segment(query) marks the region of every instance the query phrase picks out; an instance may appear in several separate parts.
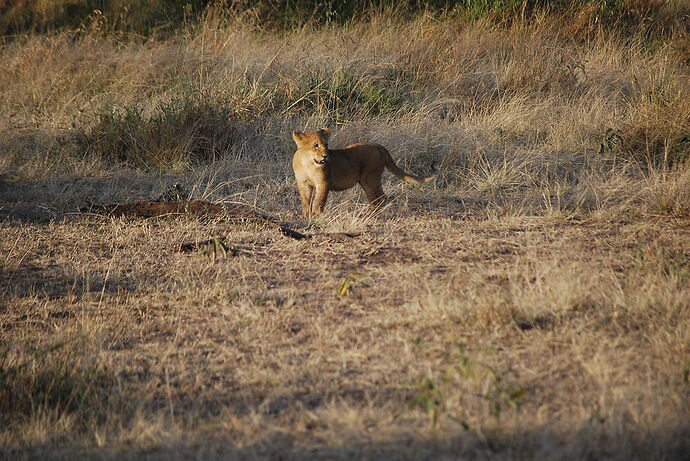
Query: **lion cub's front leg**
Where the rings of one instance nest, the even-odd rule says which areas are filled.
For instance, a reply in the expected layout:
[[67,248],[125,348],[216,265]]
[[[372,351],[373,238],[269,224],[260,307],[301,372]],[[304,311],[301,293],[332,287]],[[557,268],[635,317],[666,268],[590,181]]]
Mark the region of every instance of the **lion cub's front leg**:
[[314,187],[310,184],[306,182],[299,182],[297,184],[302,206],[303,211],[303,215],[307,218],[311,217],[311,209],[312,201],[314,193]]
[[323,183],[316,186],[315,191],[314,197],[311,210],[312,212],[311,216],[314,217],[320,215],[323,211],[327,200],[329,189],[327,184]]

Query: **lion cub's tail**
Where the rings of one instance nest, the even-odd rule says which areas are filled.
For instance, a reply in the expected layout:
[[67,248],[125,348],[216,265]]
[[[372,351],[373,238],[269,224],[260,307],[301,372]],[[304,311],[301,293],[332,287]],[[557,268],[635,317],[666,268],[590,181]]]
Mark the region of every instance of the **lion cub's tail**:
[[381,147],[385,158],[385,165],[388,170],[397,177],[408,183],[419,184],[430,182],[438,175],[438,171],[433,163],[431,164],[432,173],[426,176],[417,176],[408,174],[399,168],[385,148]]

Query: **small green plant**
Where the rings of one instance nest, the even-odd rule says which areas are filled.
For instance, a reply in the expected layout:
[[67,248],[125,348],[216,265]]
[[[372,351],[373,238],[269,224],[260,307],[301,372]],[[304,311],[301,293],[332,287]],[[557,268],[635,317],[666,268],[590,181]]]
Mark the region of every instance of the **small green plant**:
[[[430,428],[436,427],[440,420],[441,415],[448,412],[448,400],[455,394],[459,392],[485,401],[489,406],[489,413],[498,420],[507,408],[516,411],[520,410],[520,401],[527,396],[527,390],[511,383],[492,367],[486,364],[472,359],[464,353],[462,345],[457,345],[457,349],[451,353],[449,358],[452,364],[447,367],[440,376],[435,379],[431,377],[425,377],[415,388],[415,395],[410,401],[410,405],[421,408],[428,415]],[[467,414],[462,408],[460,414],[448,414],[449,418],[461,424],[465,429],[469,429]],[[467,385],[481,384],[479,393],[467,390]]]
[[231,256],[233,254],[232,250],[225,242],[222,238],[215,237],[200,245],[199,250],[199,254],[204,257],[207,257],[214,261],[218,259],[226,258],[230,252]]
[[419,407],[429,416],[429,424],[433,429],[437,426],[441,412],[445,410],[445,400],[443,392],[432,378],[427,377],[423,379],[416,389],[415,395],[410,402],[411,405]]
[[358,272],[354,272],[349,275],[343,279],[336,294],[339,297],[349,296],[355,284],[358,284],[364,286],[368,286],[368,284],[365,280],[365,275]]

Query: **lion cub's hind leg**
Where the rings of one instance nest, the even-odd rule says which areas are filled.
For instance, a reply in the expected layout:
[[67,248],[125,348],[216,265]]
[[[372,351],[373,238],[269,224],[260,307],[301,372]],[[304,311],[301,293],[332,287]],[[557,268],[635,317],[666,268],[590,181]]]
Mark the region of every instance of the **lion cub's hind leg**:
[[386,203],[387,199],[381,184],[381,177],[373,175],[362,179],[359,183],[364,190],[372,210],[378,210]]

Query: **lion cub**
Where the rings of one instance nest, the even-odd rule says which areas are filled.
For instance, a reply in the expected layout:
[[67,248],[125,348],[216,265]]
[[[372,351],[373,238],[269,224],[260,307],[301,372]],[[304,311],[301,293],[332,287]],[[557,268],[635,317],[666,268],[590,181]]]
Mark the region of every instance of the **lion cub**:
[[323,129],[304,133],[296,131],[291,134],[298,147],[293,158],[293,167],[305,217],[314,217],[323,212],[329,191],[342,191],[359,184],[363,188],[370,203],[375,206],[385,203],[386,197],[382,189],[381,178],[385,167],[398,178],[407,182],[419,184],[431,181],[437,174],[435,168],[431,175],[420,177],[407,174],[397,166],[386,149],[382,145],[371,143],[357,143],[341,149],[328,149],[328,140],[332,130]]

